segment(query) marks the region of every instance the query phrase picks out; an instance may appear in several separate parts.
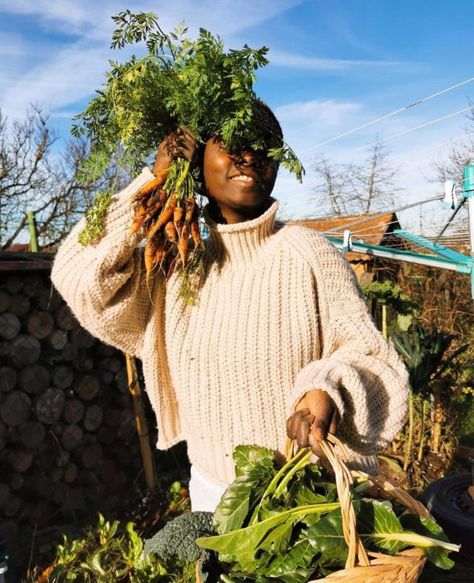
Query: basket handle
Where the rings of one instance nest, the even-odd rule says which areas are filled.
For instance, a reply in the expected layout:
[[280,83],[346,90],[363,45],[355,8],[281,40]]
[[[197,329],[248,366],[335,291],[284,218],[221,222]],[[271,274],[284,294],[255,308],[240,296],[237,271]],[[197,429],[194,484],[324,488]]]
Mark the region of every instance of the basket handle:
[[[332,434],[328,434],[325,440],[320,442],[322,452],[326,456],[334,471],[338,496],[341,506],[341,511],[343,531],[344,538],[348,546],[349,551],[345,567],[346,569],[354,567],[357,565],[366,566],[370,565],[369,558],[357,531],[355,511],[352,503],[353,499],[351,487],[353,483],[352,474],[338,451],[344,452],[344,447],[340,441]],[[286,442],[285,453],[288,460],[290,458],[294,449],[294,442],[288,438]],[[334,446],[338,447],[337,451]]]

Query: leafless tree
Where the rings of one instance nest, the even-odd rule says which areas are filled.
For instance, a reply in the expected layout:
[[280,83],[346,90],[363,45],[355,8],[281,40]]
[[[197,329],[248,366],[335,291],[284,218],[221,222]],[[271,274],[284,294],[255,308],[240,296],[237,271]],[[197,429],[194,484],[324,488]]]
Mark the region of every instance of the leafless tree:
[[434,163],[434,167],[436,172],[436,176],[435,181],[444,184],[448,179],[462,184],[463,178],[464,166],[474,164],[474,132],[474,103],[466,116],[467,120],[466,129],[466,137],[461,145],[452,144],[447,156],[444,160]]
[[[460,144],[452,143],[445,158],[439,161],[433,163],[435,174],[431,181],[443,185],[448,181],[453,181],[461,190],[464,186],[464,168],[468,165],[474,164],[474,104],[471,104],[471,108],[466,116],[467,122],[465,128],[465,138]],[[455,247],[459,247],[461,251],[465,251],[463,243],[468,241],[468,212],[467,205],[463,204],[457,213],[446,233],[447,238],[451,237],[450,244]]]
[[346,164],[333,164],[326,159],[316,164],[315,169],[319,182],[315,190],[317,196],[313,199],[318,205],[317,213],[321,215],[339,215],[362,214],[388,209],[393,205],[394,199],[398,191],[395,187],[395,178],[397,171],[389,162],[387,149],[378,141],[373,147],[366,162],[361,164],[350,163]]
[[31,107],[23,120],[15,121],[9,124],[0,111],[0,250],[6,249],[16,242],[25,238],[24,232],[27,225],[26,211],[33,211],[36,217],[38,238],[41,247],[57,245],[67,234],[91,204],[94,193],[110,186],[113,179],[114,169],[110,168],[106,175],[90,184],[81,178],[80,170],[88,151],[88,145],[83,140],[70,140],[61,151],[55,137],[48,127],[48,118],[39,107]]

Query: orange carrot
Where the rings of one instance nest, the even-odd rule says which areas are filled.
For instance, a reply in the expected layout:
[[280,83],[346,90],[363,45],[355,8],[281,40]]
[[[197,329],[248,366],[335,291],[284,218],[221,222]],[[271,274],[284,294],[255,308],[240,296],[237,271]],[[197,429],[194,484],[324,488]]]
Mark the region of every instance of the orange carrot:
[[144,258],[146,273],[149,274],[152,270],[154,262],[154,258],[157,250],[157,245],[155,239],[149,239],[145,245]]
[[166,255],[166,252],[164,246],[158,248],[155,254],[154,261],[154,265],[158,265],[161,268]]
[[186,200],[186,208],[185,221],[188,225],[190,223],[193,217],[195,210],[196,206],[196,202],[194,198],[194,196],[189,196]]
[[169,198],[164,208],[161,212],[157,220],[150,228],[147,234],[148,238],[152,238],[168,221],[172,219],[174,210],[177,202],[175,194],[172,194]]
[[140,203],[140,204],[135,212],[133,220],[130,231],[130,234],[135,234],[140,228],[145,220],[147,208],[145,203]]
[[151,219],[158,214],[161,210],[166,199],[168,195],[167,191],[161,189],[157,195],[152,197],[153,201],[152,205],[149,205],[146,213],[145,220]]
[[199,226],[198,218],[196,217],[195,217],[191,224],[191,235],[196,249],[197,248],[201,245],[201,236]]
[[146,204],[147,208],[150,208],[154,206],[160,199],[160,197],[162,190],[155,190],[151,196],[146,200]]
[[135,199],[138,200],[142,199],[152,194],[154,190],[161,187],[166,181],[167,171],[161,171],[157,173],[156,177],[147,182],[140,190],[135,196]]
[[189,243],[189,225],[184,224],[182,229],[180,235],[178,243],[178,250],[181,261],[184,267],[186,263],[186,256]]
[[181,206],[176,206],[173,213],[173,221],[177,226],[181,222],[184,216],[185,212],[183,207]]
[[178,238],[175,226],[173,222],[174,221],[170,221],[165,225],[164,229],[164,233],[167,239],[171,242],[176,243],[178,242]]

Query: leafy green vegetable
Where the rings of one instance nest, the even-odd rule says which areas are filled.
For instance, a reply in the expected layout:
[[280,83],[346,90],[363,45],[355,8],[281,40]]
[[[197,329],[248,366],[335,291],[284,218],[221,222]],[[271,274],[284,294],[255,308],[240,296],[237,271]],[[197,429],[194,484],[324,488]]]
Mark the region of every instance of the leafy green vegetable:
[[[270,451],[241,445],[234,453],[237,478],[224,493],[217,512],[220,535],[197,539],[196,544],[217,553],[225,573],[221,578],[224,582],[253,580],[260,581],[275,579],[289,583],[303,583],[344,567],[349,552],[344,537],[340,506],[335,485],[326,473],[309,464],[310,450],[301,450],[290,460],[278,469]],[[355,485],[352,492],[358,532],[367,548],[391,554],[410,547],[422,548],[429,560],[444,569],[449,569],[453,563],[447,554],[460,548],[449,542],[441,529],[434,521],[406,513],[398,516],[390,502],[363,498],[367,483],[364,481]]]
[[273,468],[275,465],[275,460],[274,453],[267,448],[255,446],[238,445],[234,450],[233,455],[236,477],[253,472],[256,466],[265,466]]
[[306,515],[313,514],[319,514],[329,512],[339,507],[339,503],[318,504],[293,508],[279,513],[256,524],[221,535],[197,539],[196,543],[204,548],[207,548],[223,554],[227,557],[232,557],[237,563],[241,563],[243,557],[245,561],[254,558],[258,550],[265,544],[265,540],[275,528],[280,527],[289,523],[293,524]]
[[274,578],[289,583],[303,583],[308,580],[314,569],[313,563],[315,557],[314,550],[310,542],[304,536],[301,539],[297,540],[288,552],[277,554],[270,563],[266,566],[261,574],[269,578]]
[[203,550],[194,543],[198,537],[215,532],[212,525],[212,513],[206,512],[191,512],[180,515],[169,522],[151,538],[146,541],[144,547],[144,556],[154,555],[160,560],[167,565],[174,564],[178,564],[182,565],[188,562],[195,561],[202,555]]
[[314,551],[324,558],[324,564],[341,568],[344,567],[348,552],[348,548],[343,536],[342,519],[340,508],[323,517],[308,529],[306,535]]
[[266,485],[276,472],[274,456],[269,449],[245,446],[239,446],[234,450],[233,455],[236,471],[236,479],[227,489],[214,514],[214,525],[218,533],[222,534],[243,527],[246,518],[255,505],[265,489]]
[[[400,521],[404,528],[425,536],[439,541],[443,541],[449,544],[449,540],[439,525],[433,520],[410,513],[405,513],[400,516]],[[454,561],[447,556],[449,552],[448,547],[431,546],[427,545],[423,548],[431,562],[438,567],[442,569],[451,569],[454,565]],[[454,550],[455,545],[448,546]]]

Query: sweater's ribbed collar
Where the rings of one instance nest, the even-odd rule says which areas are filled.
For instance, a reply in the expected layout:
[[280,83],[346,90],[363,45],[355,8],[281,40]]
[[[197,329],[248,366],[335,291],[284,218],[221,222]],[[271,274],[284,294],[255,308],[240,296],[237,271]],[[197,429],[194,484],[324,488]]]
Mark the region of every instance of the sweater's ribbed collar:
[[209,228],[210,234],[208,245],[209,252],[217,258],[221,258],[234,263],[246,263],[254,260],[264,255],[268,248],[269,239],[275,230],[275,218],[279,205],[278,201],[272,199],[273,203],[263,214],[256,218],[245,222],[230,224],[217,223],[210,217],[207,206],[204,210],[204,217]]

